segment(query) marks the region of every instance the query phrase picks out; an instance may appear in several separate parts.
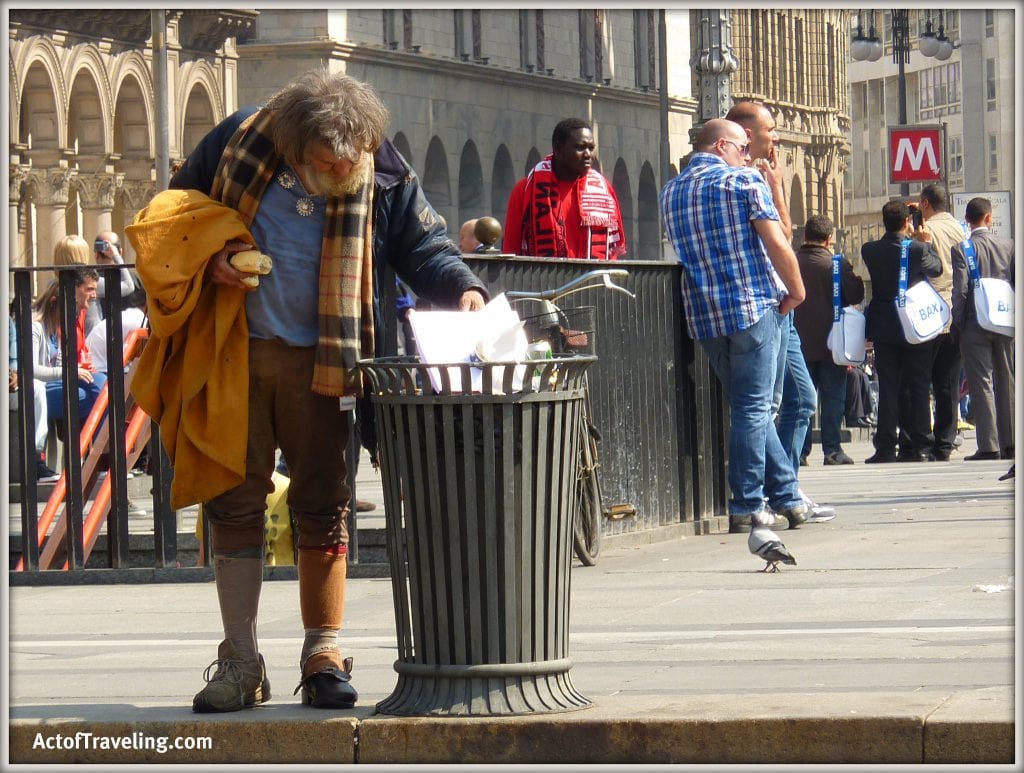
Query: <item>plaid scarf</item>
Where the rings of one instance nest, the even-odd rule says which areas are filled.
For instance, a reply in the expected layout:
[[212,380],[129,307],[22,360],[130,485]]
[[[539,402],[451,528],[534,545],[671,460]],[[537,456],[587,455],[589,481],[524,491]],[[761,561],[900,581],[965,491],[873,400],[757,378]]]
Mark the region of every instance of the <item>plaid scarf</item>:
[[[357,193],[340,197],[328,197],[322,245],[319,284],[319,336],[311,388],[314,392],[329,396],[362,395],[362,380],[356,361],[374,356],[372,231],[373,175],[371,166],[366,182]],[[221,157],[210,197],[238,210],[247,226],[251,226],[264,192],[271,181],[281,159],[269,134],[274,114],[264,108],[245,120],[228,143]]]

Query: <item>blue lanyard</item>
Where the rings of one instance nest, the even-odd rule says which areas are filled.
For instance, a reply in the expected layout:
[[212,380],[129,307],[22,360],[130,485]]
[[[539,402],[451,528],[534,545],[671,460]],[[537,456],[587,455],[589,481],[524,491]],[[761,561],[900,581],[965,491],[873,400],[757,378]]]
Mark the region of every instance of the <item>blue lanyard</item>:
[[970,234],[965,223],[960,223],[964,233],[965,237],[961,244],[970,274],[972,284],[976,289],[980,284],[980,272],[978,268],[974,246],[970,239]]
[[906,303],[905,298],[908,281],[909,250],[911,242],[911,239],[905,239],[901,242],[900,249],[900,266],[897,304],[900,308],[904,308]]
[[833,321],[836,322],[840,320],[841,312],[840,279],[840,264],[842,256],[834,253],[832,261],[832,289],[833,311]]

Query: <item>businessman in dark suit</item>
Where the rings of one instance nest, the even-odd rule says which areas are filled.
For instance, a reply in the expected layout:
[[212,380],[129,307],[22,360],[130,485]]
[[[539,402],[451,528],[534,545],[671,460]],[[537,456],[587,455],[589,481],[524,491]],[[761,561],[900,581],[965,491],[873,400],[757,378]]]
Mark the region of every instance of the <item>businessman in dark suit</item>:
[[[909,207],[899,200],[887,202],[882,208],[882,217],[886,232],[881,239],[862,245],[861,254],[871,279],[872,296],[866,311],[866,338],[873,341],[879,388],[877,425],[874,441],[875,453],[864,462],[928,461],[933,441],[930,425],[930,376],[934,350],[934,343],[908,344],[903,334],[895,304],[898,295],[901,242],[914,236],[909,249],[908,287],[942,273],[942,265],[927,232],[915,232]],[[898,431],[901,425],[910,439],[910,447],[896,450]],[[908,387],[907,399],[900,401],[901,387]]]
[[[960,345],[970,390],[971,410],[976,428],[977,452],[965,460],[1014,459],[1014,397],[1015,383],[1014,338],[983,329],[978,323],[974,303],[974,294],[962,245],[957,243],[952,249],[953,283],[951,314],[953,327],[960,331]],[[966,208],[965,219],[971,231],[970,239],[973,244],[980,276],[1005,280],[1014,286],[1014,242],[995,236],[990,229],[992,223],[991,202],[982,196],[971,199]]]

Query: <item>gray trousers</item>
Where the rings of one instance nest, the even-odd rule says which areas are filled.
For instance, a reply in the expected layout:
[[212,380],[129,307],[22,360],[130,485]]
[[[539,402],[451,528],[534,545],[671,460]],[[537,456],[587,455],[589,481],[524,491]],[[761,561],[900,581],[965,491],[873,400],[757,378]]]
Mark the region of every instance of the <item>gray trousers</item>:
[[1014,448],[1014,397],[1015,383],[1014,360],[1014,339],[984,330],[974,320],[967,322],[960,336],[960,346],[970,393],[971,414],[975,425],[978,450],[984,452],[998,451],[1004,452]]

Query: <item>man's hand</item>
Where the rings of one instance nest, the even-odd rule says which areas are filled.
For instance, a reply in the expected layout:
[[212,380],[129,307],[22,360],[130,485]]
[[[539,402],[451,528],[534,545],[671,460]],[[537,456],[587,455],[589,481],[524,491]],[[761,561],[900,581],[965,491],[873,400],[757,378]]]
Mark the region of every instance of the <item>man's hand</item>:
[[117,259],[120,254],[116,245],[109,241],[106,241],[107,248],[102,252],[97,253],[97,263],[110,265],[119,262]]
[[783,315],[787,314],[798,306],[804,301],[804,297],[797,297],[791,294],[787,294],[780,303],[779,308],[779,313]]
[[14,392],[18,391],[18,374],[16,370],[10,369],[9,372],[9,392]]
[[913,239],[926,243],[930,243],[932,240],[932,235],[926,226],[922,224],[916,227],[911,235]]
[[87,368],[79,366],[78,369],[78,378],[79,380],[90,384],[94,382],[94,377],[92,372]]
[[242,280],[249,275],[235,269],[229,262],[230,257],[236,253],[257,248],[255,246],[239,240],[233,240],[225,244],[224,248],[213,255],[208,262],[204,274],[204,279],[209,282],[229,287],[235,287],[248,292],[255,289],[245,284]]
[[781,189],[783,182],[782,178],[776,171],[775,165],[769,159],[759,158],[754,163],[755,168],[761,173],[771,190]]
[[484,297],[481,292],[475,289],[471,289],[464,292],[459,300],[458,311],[479,311],[483,309],[486,304]]

